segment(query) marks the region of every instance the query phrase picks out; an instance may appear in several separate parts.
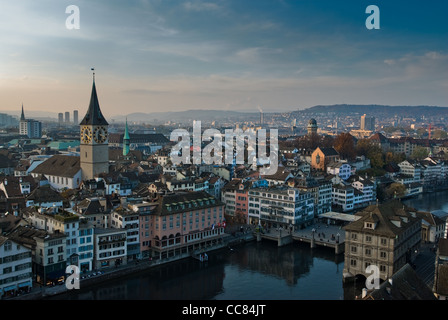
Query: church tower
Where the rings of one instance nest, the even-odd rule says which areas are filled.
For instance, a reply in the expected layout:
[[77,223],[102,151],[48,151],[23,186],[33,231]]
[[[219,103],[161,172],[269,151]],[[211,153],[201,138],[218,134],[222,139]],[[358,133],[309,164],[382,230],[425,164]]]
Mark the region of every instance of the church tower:
[[125,131],[123,139],[123,156],[126,158],[128,156],[130,149],[130,139],[128,129],[127,119],[126,118]]
[[100,173],[109,173],[108,133],[108,123],[102,114],[99,105],[95,82],[95,73],[93,73],[93,81],[90,104],[86,114],[80,124],[80,164],[82,172],[82,179],[87,180],[95,178]]

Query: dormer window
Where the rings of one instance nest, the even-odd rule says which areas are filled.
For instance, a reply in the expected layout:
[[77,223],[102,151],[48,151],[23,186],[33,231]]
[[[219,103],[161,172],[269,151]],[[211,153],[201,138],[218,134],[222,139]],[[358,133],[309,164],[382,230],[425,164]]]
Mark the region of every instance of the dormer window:
[[375,227],[375,224],[372,222],[365,222],[364,227],[367,229],[372,229],[372,231]]

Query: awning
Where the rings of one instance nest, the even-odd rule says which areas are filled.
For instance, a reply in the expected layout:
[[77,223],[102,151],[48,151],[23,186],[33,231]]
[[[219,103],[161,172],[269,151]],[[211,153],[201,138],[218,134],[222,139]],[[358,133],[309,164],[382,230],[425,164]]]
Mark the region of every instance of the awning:
[[13,286],[6,287],[3,289],[6,293],[6,291],[15,290],[17,287],[15,285],[11,285]]
[[19,288],[30,286],[31,288],[32,284],[31,281],[26,281],[28,282],[20,283],[18,285]]

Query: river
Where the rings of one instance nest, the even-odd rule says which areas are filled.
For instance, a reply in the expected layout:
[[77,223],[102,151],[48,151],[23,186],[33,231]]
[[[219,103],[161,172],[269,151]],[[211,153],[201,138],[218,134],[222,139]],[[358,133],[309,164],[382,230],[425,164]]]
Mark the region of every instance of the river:
[[[231,250],[226,248],[209,254],[209,261],[204,263],[191,259],[186,259],[155,268],[92,287],[75,290],[53,298],[75,300],[242,300],[352,300],[354,296],[360,293],[360,288],[343,284],[342,275],[344,264],[344,255],[335,255],[332,249],[319,247],[311,249],[308,244],[295,243],[282,247],[277,247],[276,243],[264,239],[261,243],[253,242],[240,245]],[[448,190],[405,200],[407,204],[417,209],[430,211],[439,210],[448,211]]]

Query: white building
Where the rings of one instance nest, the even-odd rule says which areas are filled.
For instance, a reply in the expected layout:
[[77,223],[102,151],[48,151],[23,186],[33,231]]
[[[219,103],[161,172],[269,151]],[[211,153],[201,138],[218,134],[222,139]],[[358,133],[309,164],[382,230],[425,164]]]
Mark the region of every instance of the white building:
[[94,228],[94,269],[99,269],[123,265],[127,264],[127,253],[126,234],[126,230],[111,228],[104,229],[102,228]]
[[31,171],[31,175],[35,178],[39,178],[41,176],[45,176],[52,187],[59,191],[66,189],[76,189],[80,186],[82,179],[82,175],[79,156],[59,155],[55,155],[46,160]]
[[344,181],[348,179],[349,179],[352,174],[352,168],[350,164],[342,162],[333,162],[327,165],[327,173],[341,177]]
[[420,182],[421,180],[422,168],[420,164],[416,162],[411,162],[407,160],[405,160],[401,162],[397,165],[400,167],[400,173],[413,177],[413,182]]
[[139,258],[140,250],[139,225],[139,212],[135,211],[128,208],[119,207],[112,212],[111,219],[111,224],[112,228],[122,229],[126,230],[127,254],[127,261],[135,260],[135,259]]
[[314,218],[314,198],[312,194],[307,192],[301,192],[299,189],[285,186],[278,186],[269,188],[257,188],[249,189],[249,209],[248,213],[249,219],[249,223],[260,224],[269,228],[274,227],[293,228],[312,223]]
[[20,244],[3,236],[0,236],[0,296],[7,296],[16,292],[22,289],[25,290],[32,288],[32,254],[31,249],[27,248]]
[[93,270],[93,259],[94,251],[93,234],[94,228],[93,224],[89,222],[87,218],[81,218],[79,222],[78,237],[78,252],[79,258],[78,265],[81,272],[87,272]]

